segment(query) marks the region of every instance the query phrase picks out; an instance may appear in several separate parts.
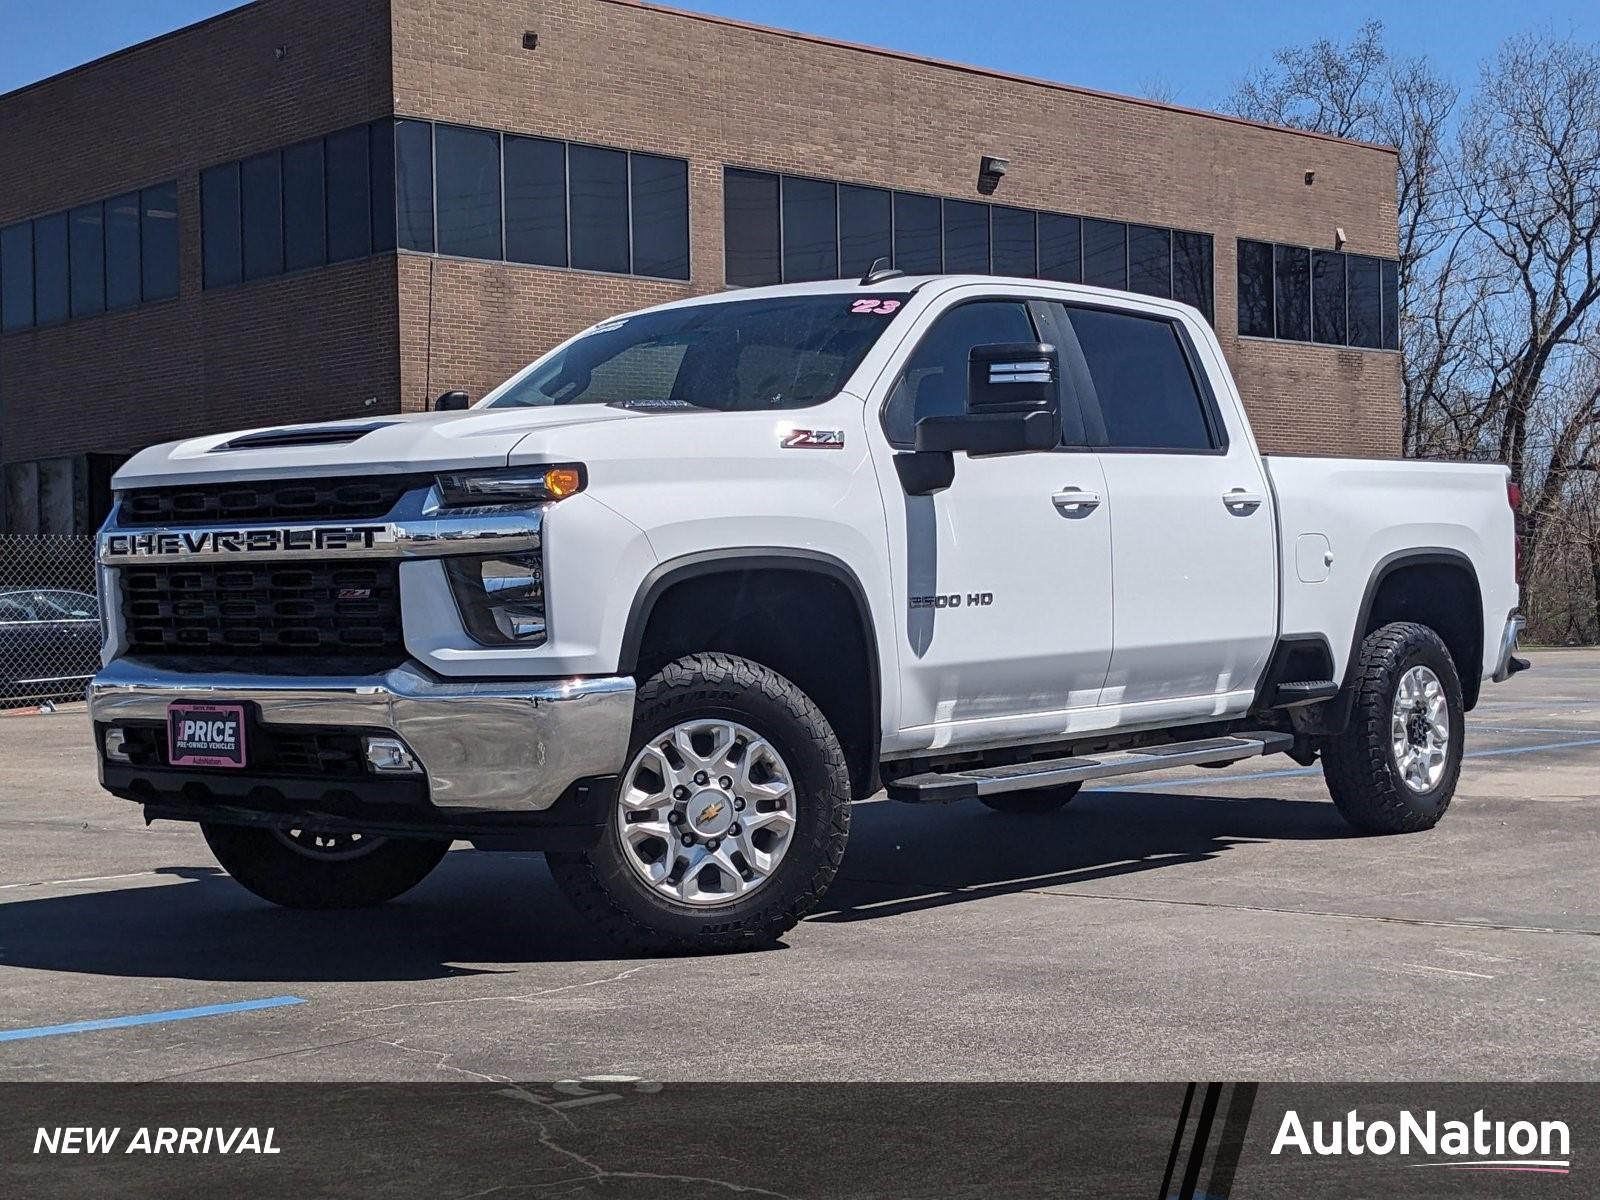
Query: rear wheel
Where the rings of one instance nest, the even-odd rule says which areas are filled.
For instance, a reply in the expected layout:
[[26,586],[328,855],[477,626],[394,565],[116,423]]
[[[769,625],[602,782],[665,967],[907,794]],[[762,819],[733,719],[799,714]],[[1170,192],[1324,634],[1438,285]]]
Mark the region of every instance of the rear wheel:
[[1323,770],[1331,796],[1342,815],[1362,832],[1388,834],[1421,831],[1435,826],[1449,806],[1458,780],[1463,751],[1464,713],[1460,683],[1449,652],[1433,629],[1414,623],[1392,623],[1375,631],[1364,640],[1357,665],[1356,693],[1348,727],[1342,735],[1324,740],[1322,747]]
[[275,829],[202,822],[202,833],[221,866],[241,885],[263,899],[289,908],[328,909],[368,907],[394,899],[422,881],[450,849],[447,841],[387,838],[351,832],[325,833],[307,829]]
[[848,769],[836,736],[814,703],[792,683],[760,664],[726,654],[702,653],[671,662],[639,690],[630,758],[603,838],[590,852],[547,854],[554,878],[574,904],[614,940],[637,950],[723,950],[767,944],[790,928],[818,901],[837,871],[848,835],[851,793]]
[[1075,799],[1082,787],[1081,781],[1058,786],[1033,790],[1002,793],[979,798],[981,803],[996,811],[1009,814],[1042,814],[1057,811]]

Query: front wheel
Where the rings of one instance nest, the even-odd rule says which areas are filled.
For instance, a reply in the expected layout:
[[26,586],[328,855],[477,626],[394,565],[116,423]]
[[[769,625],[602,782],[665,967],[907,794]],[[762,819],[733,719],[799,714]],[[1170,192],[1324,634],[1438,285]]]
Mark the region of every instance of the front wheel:
[[574,905],[616,942],[639,951],[725,950],[767,944],[792,927],[819,900],[837,871],[849,833],[851,792],[846,760],[832,728],[813,702],[791,682],[759,663],[721,653],[700,653],[670,663],[639,689],[630,755],[600,843],[585,853],[550,852],[547,856],[555,880]]
[[1450,653],[1433,629],[1414,623],[1392,623],[1373,632],[1363,641],[1357,666],[1356,691],[1347,731],[1322,743],[1323,772],[1333,801],[1347,821],[1363,832],[1385,834],[1415,832],[1434,827],[1450,805],[1458,778],[1463,754],[1464,712],[1460,683]]
[[394,899],[422,881],[437,865],[449,848],[448,841],[388,838],[349,832],[327,833],[304,829],[277,829],[202,822],[202,832],[215,857],[230,876],[252,893],[279,906],[302,909],[334,909],[370,907]]

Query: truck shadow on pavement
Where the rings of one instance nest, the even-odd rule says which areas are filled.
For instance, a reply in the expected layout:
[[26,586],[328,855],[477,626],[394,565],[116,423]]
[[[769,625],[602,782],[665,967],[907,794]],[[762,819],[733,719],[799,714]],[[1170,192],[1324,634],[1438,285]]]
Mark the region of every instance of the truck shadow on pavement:
[[991,811],[976,801],[923,807],[884,802],[858,806],[853,815],[851,842],[835,885],[809,920],[819,922],[867,921],[998,896],[1108,880],[1205,862],[1239,847],[1262,842],[1356,838],[1331,802],[1133,792],[1086,792],[1055,813],[1019,816]]
[[[173,867],[154,872],[169,879],[66,895],[42,895],[0,904],[0,969],[19,968],[122,977],[275,982],[406,981],[514,971],[526,963],[616,959],[619,955],[569,908],[535,855],[455,852],[419,887],[388,906],[352,912],[300,912],[276,908],[248,894],[216,867]],[[865,921],[1008,894],[1197,864],[1255,842],[1341,839],[1354,836],[1329,803],[1140,793],[1088,793],[1055,814],[1027,817],[996,814],[974,803],[928,808],[882,802],[858,805],[843,870],[812,922]]]

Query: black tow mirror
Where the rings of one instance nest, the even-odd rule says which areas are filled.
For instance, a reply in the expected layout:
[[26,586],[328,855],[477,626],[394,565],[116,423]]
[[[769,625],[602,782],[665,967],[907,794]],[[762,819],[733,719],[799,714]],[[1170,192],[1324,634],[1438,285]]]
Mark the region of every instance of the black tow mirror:
[[959,415],[925,417],[916,424],[915,446],[918,451],[966,451],[975,455],[1050,450],[1060,443],[1061,423],[1058,356],[1053,346],[1041,343],[1008,343],[977,346],[970,351],[966,412]]
[[467,392],[458,390],[442,392],[436,399],[433,405],[433,411],[454,411],[465,410],[471,406],[471,398]]

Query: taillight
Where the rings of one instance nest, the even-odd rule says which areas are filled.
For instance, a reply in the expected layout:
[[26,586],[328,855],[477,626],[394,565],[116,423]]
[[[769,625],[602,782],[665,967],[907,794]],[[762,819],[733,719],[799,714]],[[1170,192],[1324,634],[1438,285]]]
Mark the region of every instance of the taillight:
[[1520,511],[1522,496],[1520,485],[1515,481],[1508,478],[1506,485],[1508,503],[1514,514],[1514,549],[1515,577],[1519,586],[1523,581],[1524,566]]

